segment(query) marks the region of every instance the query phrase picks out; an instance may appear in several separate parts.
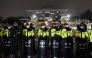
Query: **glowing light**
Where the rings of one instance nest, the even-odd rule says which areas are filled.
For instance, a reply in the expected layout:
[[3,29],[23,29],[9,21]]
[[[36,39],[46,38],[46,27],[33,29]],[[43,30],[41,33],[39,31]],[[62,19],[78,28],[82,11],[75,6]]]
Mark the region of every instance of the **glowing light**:
[[52,18],[49,19],[52,20]]
[[71,15],[67,15],[68,19],[70,16]]
[[33,18],[37,17],[35,16],[37,15],[33,15]]

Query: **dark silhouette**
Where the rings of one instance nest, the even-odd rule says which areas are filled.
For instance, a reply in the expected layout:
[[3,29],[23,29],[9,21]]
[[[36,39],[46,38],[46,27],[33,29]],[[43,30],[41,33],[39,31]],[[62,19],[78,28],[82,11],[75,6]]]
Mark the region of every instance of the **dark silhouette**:
[[88,9],[84,14],[83,12],[80,16],[80,19],[87,19],[91,21],[92,21],[91,18],[92,20],[92,11]]
[[21,24],[21,21],[16,17],[9,17],[5,19],[5,23],[12,24],[15,22],[18,22],[16,23]]

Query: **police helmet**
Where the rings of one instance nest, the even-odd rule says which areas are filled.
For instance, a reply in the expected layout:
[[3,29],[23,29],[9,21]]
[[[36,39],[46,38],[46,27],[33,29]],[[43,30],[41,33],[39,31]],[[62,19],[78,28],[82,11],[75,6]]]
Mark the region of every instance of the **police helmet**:
[[84,28],[84,23],[81,23],[80,26],[80,28]]
[[13,25],[15,26],[18,26],[18,23],[16,22],[15,21]]
[[64,27],[69,27],[69,24],[68,23],[64,23]]
[[10,24],[8,24],[7,27],[9,29],[13,26]]
[[59,26],[57,22],[56,23],[55,21],[54,26]]

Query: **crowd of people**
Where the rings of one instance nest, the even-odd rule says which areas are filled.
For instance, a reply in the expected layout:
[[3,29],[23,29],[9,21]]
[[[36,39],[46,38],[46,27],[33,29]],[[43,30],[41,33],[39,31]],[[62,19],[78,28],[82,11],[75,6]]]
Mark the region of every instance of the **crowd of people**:
[[[52,28],[46,28],[48,27],[44,24],[42,24],[40,28],[37,31],[33,25],[33,24],[28,22],[22,26],[20,27],[16,21],[13,25],[10,25],[8,24],[2,27],[2,24],[0,24],[0,46],[0,50],[2,50],[1,48],[4,47],[3,50],[4,54],[4,57],[13,57],[18,58],[17,51],[21,52],[20,53],[20,58],[30,58],[36,54],[37,53],[38,57],[39,58],[48,58],[48,51],[50,47],[50,52],[51,58],[62,58],[60,57],[67,58],[73,58],[73,39],[75,35],[75,40],[77,45],[76,48],[76,54],[75,52],[76,58],[84,58],[86,57],[91,58],[92,56],[92,33],[91,29],[92,31],[92,26],[89,27],[91,28],[87,28],[87,25],[85,23],[81,22],[81,23],[77,25],[77,29],[75,31],[76,33],[74,34],[71,28],[70,28],[68,23],[64,23],[60,25],[57,24],[59,23],[53,23],[51,27]],[[36,48],[35,43],[36,45],[35,41],[35,37],[37,33],[38,43],[38,47],[37,49],[38,53],[36,51],[35,46]],[[2,58],[1,52],[3,51],[0,51],[0,57],[1,58]],[[49,47],[49,42],[51,42],[51,44]]]

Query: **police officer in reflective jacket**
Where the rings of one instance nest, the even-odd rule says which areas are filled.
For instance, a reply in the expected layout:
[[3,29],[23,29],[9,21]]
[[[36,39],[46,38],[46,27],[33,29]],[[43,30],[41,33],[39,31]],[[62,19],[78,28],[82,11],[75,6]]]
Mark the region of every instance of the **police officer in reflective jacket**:
[[88,44],[88,58],[92,58],[92,24],[90,27],[89,25],[88,32],[89,39]]
[[35,33],[34,34],[34,29],[30,28],[29,24],[26,24],[26,28],[24,29],[23,30],[24,42],[24,57],[27,58],[31,58],[33,55],[34,50],[33,49],[33,40]]
[[4,37],[3,35],[4,43],[4,56],[7,57],[13,57],[13,52],[14,54],[13,50],[13,46],[12,43],[13,45],[12,39],[14,38],[14,34],[15,34],[14,30],[11,25],[8,25],[4,32]]
[[60,29],[58,23],[54,23],[54,25],[50,30],[51,42],[51,58],[60,58],[60,41],[61,43],[60,38]]
[[47,53],[48,49],[47,51],[48,39],[49,33],[48,29],[45,24],[42,24],[41,28],[38,30],[38,58],[47,58]]
[[80,27],[80,28],[76,30],[76,40],[77,44],[76,57],[79,58],[84,58],[88,55],[86,55],[87,51],[87,41],[88,35],[87,31],[87,27],[83,22],[79,25]]
[[18,23],[16,22],[15,21],[13,26],[14,30],[15,34],[14,32],[13,45],[15,58],[19,57],[17,56],[17,52],[19,49],[20,54],[20,58],[23,58],[23,54],[22,41],[23,41],[22,34],[22,30],[18,27]]
[[66,55],[65,44],[67,36],[66,30],[67,31],[65,27],[65,24],[62,24],[62,27],[60,28],[61,30],[60,34],[61,36],[61,40],[62,38],[61,43],[61,53],[62,57],[66,57]]
[[2,58],[1,54],[2,50],[1,47],[2,49],[2,45],[3,33],[4,32],[1,24],[0,25],[0,58]]
[[35,44],[35,35],[36,31],[35,28],[34,28],[32,23],[29,24],[30,28],[32,28],[33,29],[34,35],[32,39],[33,39],[33,52],[34,50],[33,55],[36,55],[36,51]]
[[64,47],[66,51],[65,52],[65,57],[68,58],[72,58],[73,56],[73,34],[72,30],[66,22],[65,25],[66,33],[66,37],[65,41],[66,39],[65,43],[65,47]]

